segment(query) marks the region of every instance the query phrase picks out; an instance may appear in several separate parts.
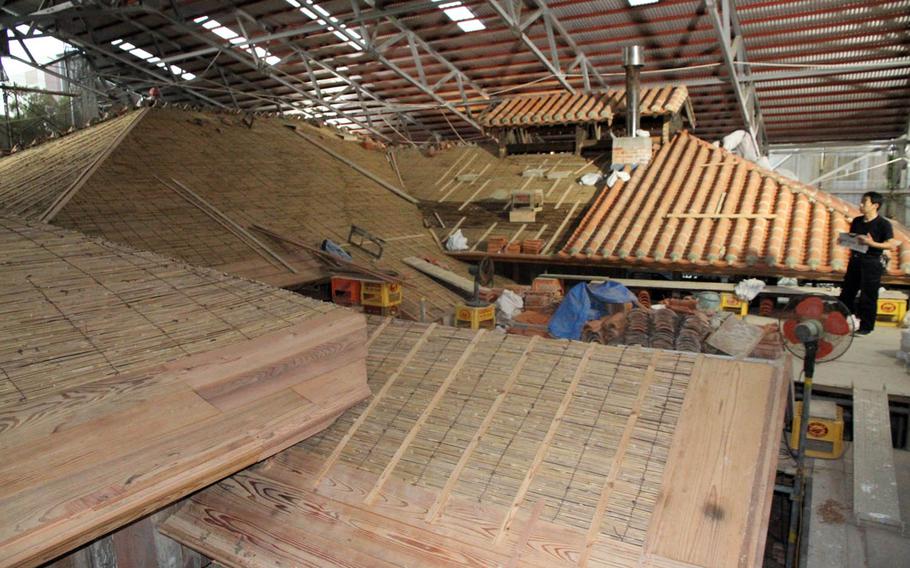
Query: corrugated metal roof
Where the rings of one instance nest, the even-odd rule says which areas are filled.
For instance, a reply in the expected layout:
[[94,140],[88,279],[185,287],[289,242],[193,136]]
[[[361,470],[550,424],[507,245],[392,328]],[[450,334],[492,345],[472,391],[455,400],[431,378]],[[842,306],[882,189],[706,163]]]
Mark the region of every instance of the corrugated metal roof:
[[[394,105],[404,102],[425,105],[423,110],[406,110],[417,121],[409,131],[412,138],[428,138],[433,131],[448,136],[478,136],[478,132],[447,109],[448,122],[441,115],[439,98],[463,110],[464,98],[480,102],[507,89],[508,95],[529,94],[561,88],[558,81],[483,0],[464,1],[487,29],[465,34],[432,1],[404,0],[382,3],[380,10],[360,3],[357,13],[346,0],[318,2],[341,25],[375,36],[376,52],[358,52],[284,0],[186,0],[163,7],[160,15],[134,4],[102,11],[86,7],[62,12],[49,30],[110,51],[110,41],[120,38],[163,58],[204,50],[179,62],[196,80],[163,86],[168,100],[201,102],[199,97],[179,88],[185,86],[221,104],[261,110],[279,100],[299,106],[316,115],[333,113],[326,108],[354,102],[345,112],[352,119],[377,123],[389,134],[388,122],[399,124]],[[894,89],[906,102],[887,107],[910,115],[910,44],[905,40],[910,18],[910,0],[738,0],[735,4],[751,69],[742,69],[754,81],[760,106],[768,95],[778,106],[791,101],[777,98],[781,90],[818,94],[820,105],[829,105],[835,93]],[[637,43],[646,47],[645,86],[686,84],[699,120],[698,133],[713,136],[743,126],[708,9],[701,0],[667,0],[633,9],[623,0],[565,0],[546,3],[576,44],[577,50],[557,39],[558,68],[568,70],[580,52],[592,62],[610,87],[622,87],[621,47]],[[250,66],[237,60],[241,48],[221,42],[220,51],[209,44],[212,34],[191,22],[199,15],[209,15],[240,34],[239,20],[253,39],[282,34],[259,44],[283,60],[274,68]],[[316,65],[311,74],[295,51],[303,49],[327,65],[356,77],[360,85],[390,108],[361,107],[353,90],[320,106],[319,89],[339,84],[340,79]],[[906,130],[906,120],[894,115],[890,122],[850,122],[817,133],[817,139],[878,139],[896,136]],[[98,52],[94,55],[100,74],[125,82],[140,91],[162,82]],[[787,113],[769,112],[765,117],[771,143],[803,140],[789,128]],[[398,23],[464,74],[465,94],[460,91],[449,69],[424,47],[418,47],[419,67]],[[523,30],[541,53],[552,56],[542,16]],[[4,5],[6,12],[21,13],[37,9],[36,0],[15,0]],[[848,109],[875,114],[884,110],[880,100],[870,97]],[[822,112],[812,100],[794,98],[793,111]],[[578,90],[584,85],[577,66],[564,80]],[[853,67],[833,75],[829,64],[849,64]],[[395,65],[408,79],[385,66],[381,57]],[[521,16],[526,19],[535,9],[526,5]],[[869,68],[869,62],[887,67]],[[421,73],[426,87],[419,87]]]

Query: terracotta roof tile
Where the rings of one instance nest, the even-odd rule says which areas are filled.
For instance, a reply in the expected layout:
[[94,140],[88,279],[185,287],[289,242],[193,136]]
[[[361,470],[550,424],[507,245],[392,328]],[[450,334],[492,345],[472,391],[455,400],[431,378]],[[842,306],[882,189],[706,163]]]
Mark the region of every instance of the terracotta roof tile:
[[[501,127],[525,124],[540,125],[567,124],[581,122],[610,120],[614,114],[626,111],[625,90],[619,89],[604,92],[584,93],[552,93],[532,96],[522,95],[507,98],[487,111],[479,120],[484,126]],[[680,112],[689,96],[685,86],[669,86],[665,87],[643,89],[641,95],[641,116],[658,116]]]
[[[741,269],[772,274],[805,276],[805,272],[830,273],[846,270],[847,250],[835,244],[837,234],[847,230],[851,219],[860,214],[855,206],[807,185],[785,178],[684,132],[658,150],[647,166],[637,168],[628,182],[621,182],[599,194],[560,254],[587,260],[622,263],[638,262],[659,269],[691,270],[700,267],[735,270]],[[910,274],[910,232],[900,224],[893,222],[900,246],[889,267],[889,275],[895,277]]]

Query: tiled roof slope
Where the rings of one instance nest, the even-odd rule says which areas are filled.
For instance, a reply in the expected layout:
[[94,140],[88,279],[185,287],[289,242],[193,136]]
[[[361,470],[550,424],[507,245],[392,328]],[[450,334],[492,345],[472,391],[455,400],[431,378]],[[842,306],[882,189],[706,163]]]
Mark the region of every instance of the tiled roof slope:
[[[396,178],[383,153],[368,150],[300,121],[258,116],[250,129],[243,125],[239,116],[166,108],[151,108],[53,220],[55,224],[196,264],[284,287],[326,278],[325,269],[307,253],[281,245],[261,235],[255,235],[296,269],[296,274],[258,254],[224,226],[159,181],[178,180],[242,227],[259,224],[316,247],[325,238],[344,244],[353,223],[389,241],[378,266],[398,271],[406,278],[405,308],[416,315],[421,296],[427,298],[430,317],[450,313],[459,296],[399,261],[406,256],[443,256],[430,233],[424,227],[418,209],[330,156],[293,132],[287,125],[295,126],[331,149],[388,181]],[[19,193],[26,196],[41,191],[41,182],[19,186]],[[355,248],[351,252],[359,261],[370,262],[371,258]],[[468,275],[461,262],[449,261],[452,268]],[[91,135],[81,139],[83,147],[93,148]],[[24,168],[33,172],[42,169],[38,163]],[[66,139],[51,142],[55,147]]]
[[[846,249],[835,244],[838,233],[848,230],[850,219],[860,214],[856,207],[826,193],[781,176],[704,141],[683,131],[656,153],[651,163],[636,170],[629,181],[603,190],[562,250],[560,255],[606,262],[633,263],[680,270],[704,268],[805,277],[807,272],[821,274],[845,271],[848,255]],[[889,276],[898,277],[910,274],[910,232],[900,224],[893,223],[900,248],[894,253],[888,271]]]
[[141,113],[131,112],[54,140],[0,159],[0,211],[30,218],[39,217],[89,168],[111,148],[122,134],[128,130]]
[[[605,92],[583,93],[560,93],[530,96],[517,96],[507,98],[481,116],[480,121],[484,126],[497,127],[536,125],[568,124],[592,121],[605,121],[611,119],[613,115],[626,110],[625,89],[611,90]],[[644,88],[641,93],[641,116],[655,116],[672,114],[680,112],[688,97],[688,92],[685,86],[669,86],[656,88]]]

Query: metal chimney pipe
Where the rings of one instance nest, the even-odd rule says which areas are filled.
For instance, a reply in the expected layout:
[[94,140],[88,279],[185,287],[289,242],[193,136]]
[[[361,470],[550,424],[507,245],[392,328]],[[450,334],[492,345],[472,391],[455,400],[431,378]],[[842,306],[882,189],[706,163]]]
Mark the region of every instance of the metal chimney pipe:
[[635,136],[639,129],[640,113],[639,107],[640,103],[640,68],[644,66],[644,51],[642,46],[638,45],[628,46],[623,48],[623,65],[626,71],[627,124],[627,136]]

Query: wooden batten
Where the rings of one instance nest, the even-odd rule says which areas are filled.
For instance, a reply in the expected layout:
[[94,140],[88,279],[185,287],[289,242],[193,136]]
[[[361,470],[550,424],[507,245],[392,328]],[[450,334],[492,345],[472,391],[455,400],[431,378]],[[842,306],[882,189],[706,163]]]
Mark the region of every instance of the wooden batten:
[[781,365],[735,361],[695,354],[554,341],[374,319],[369,361],[370,381],[383,390],[367,407],[352,409],[323,435],[276,455],[266,468],[245,471],[197,495],[162,525],[161,531],[225,564],[352,566],[415,566],[642,567],[759,566],[771,496],[787,377]]

